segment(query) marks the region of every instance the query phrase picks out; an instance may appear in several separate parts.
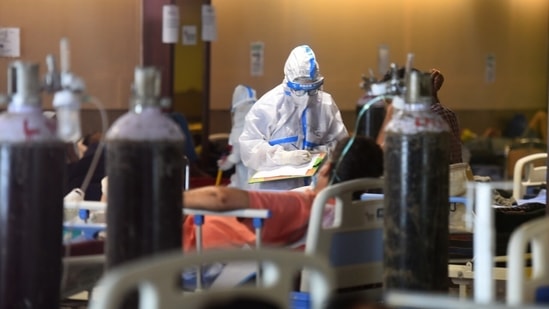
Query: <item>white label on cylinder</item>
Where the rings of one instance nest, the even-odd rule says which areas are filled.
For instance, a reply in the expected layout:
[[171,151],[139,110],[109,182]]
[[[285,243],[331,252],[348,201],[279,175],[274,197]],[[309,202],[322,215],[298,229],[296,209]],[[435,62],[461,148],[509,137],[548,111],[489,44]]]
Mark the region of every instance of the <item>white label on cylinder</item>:
[[163,5],[162,38],[162,43],[178,43],[180,21],[179,8],[177,5],[169,4],[171,5]]

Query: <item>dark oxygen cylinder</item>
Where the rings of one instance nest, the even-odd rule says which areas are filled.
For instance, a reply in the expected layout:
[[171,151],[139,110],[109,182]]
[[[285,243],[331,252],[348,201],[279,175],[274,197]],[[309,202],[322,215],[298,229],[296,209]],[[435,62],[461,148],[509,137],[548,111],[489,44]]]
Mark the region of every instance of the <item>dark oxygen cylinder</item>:
[[107,269],[131,260],[182,247],[182,227],[183,151],[184,136],[178,126],[162,112],[160,104],[160,71],[152,67],[139,67],[135,69],[134,90],[130,111],[116,120],[107,133],[106,140],[108,187],[107,237],[106,246]]
[[[375,140],[377,137],[380,130],[386,114],[385,104],[383,101],[379,101],[370,106],[364,113],[361,120],[358,124],[357,134],[360,135],[373,138]],[[357,104],[356,111],[356,116],[358,117],[364,105],[369,101],[375,97],[366,93],[364,96],[360,98]]]
[[429,74],[423,74],[413,71],[407,78],[406,86],[405,103],[399,97],[393,100],[395,113],[386,128],[386,134],[384,154],[385,174],[384,201],[384,288],[421,291],[448,291],[448,244],[449,192],[449,146],[450,134],[449,128],[442,118],[430,110],[431,98],[431,83]]
[[41,108],[39,74],[38,64],[17,61],[12,63],[8,69],[8,96],[10,100],[7,111],[0,115],[0,301],[0,308],[59,308],[62,256],[63,191],[65,179],[65,145],[56,135],[56,125],[54,121],[43,116]]

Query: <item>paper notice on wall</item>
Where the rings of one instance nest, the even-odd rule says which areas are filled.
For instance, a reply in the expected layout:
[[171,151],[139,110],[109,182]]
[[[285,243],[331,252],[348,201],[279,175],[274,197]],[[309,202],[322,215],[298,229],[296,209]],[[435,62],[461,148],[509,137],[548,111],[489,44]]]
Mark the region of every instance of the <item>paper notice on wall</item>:
[[0,57],[20,57],[20,28],[0,28]]
[[488,54],[486,58],[485,67],[485,82],[488,83],[493,83],[495,82],[496,74],[496,59],[494,54]]
[[264,73],[264,42],[252,42],[250,45],[250,72],[251,76],[262,76]]
[[196,45],[197,43],[197,26],[193,25],[185,25],[183,26],[182,27],[182,45]]
[[215,10],[213,6],[209,5],[202,5],[202,41],[215,41],[217,38],[217,32],[216,21]]

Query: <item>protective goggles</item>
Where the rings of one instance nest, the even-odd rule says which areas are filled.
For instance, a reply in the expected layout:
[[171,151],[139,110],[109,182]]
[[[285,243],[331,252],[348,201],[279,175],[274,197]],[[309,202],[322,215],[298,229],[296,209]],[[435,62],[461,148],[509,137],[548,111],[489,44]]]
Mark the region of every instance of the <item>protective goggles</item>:
[[297,79],[293,81],[287,81],[287,85],[295,96],[302,96],[308,94],[309,96],[316,95],[323,84],[325,78],[321,77],[314,81],[312,81],[309,79]]

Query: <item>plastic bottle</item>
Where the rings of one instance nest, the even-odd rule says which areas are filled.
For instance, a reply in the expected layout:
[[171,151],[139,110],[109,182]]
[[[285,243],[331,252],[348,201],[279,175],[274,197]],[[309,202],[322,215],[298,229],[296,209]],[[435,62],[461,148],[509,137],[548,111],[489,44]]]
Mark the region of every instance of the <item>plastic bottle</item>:
[[118,118],[108,131],[106,137],[106,145],[108,185],[107,238],[106,247],[107,269],[128,261],[172,249],[181,248],[182,226],[183,153],[184,137],[179,127],[161,111],[160,88],[160,72],[154,67],[137,67],[135,71],[133,95],[129,112]]
[[431,83],[429,74],[412,72],[407,76],[404,103],[401,97],[395,97],[393,101],[395,112],[386,129],[385,147],[384,152],[385,178],[384,199],[385,203],[384,222],[384,288],[423,291],[448,291],[448,269],[449,165],[449,128],[442,118],[430,110],[431,98]]
[[65,179],[65,144],[56,137],[56,122],[42,115],[38,64],[17,61],[10,64],[8,72],[8,96],[10,100],[7,111],[0,115],[0,289],[0,308],[59,308],[62,252],[63,190]]

